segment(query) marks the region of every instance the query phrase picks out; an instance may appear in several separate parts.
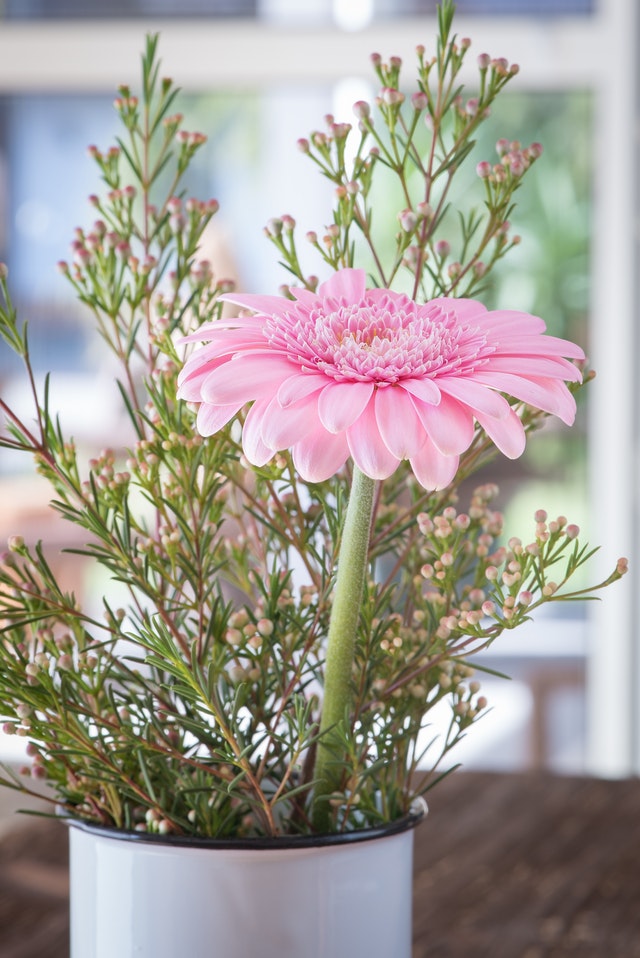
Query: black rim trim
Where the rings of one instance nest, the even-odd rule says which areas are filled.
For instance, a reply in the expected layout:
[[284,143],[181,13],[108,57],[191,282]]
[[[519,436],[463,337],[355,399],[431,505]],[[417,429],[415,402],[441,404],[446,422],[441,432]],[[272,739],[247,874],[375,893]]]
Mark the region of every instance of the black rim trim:
[[69,817],[61,819],[72,827],[96,836],[137,843],[223,850],[300,849],[354,844],[398,834],[414,828],[423,820],[427,813],[426,803],[419,798],[406,816],[393,822],[369,828],[336,834],[243,838],[230,839],[226,838],[198,838],[190,836],[172,835],[161,835],[145,832],[138,832],[112,828]]

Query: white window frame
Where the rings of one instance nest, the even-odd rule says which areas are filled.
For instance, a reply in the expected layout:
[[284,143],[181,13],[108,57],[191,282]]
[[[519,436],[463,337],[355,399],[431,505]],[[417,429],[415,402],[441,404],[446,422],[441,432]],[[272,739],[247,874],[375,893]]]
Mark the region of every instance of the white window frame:
[[[595,565],[603,578],[621,554],[629,557],[632,572],[590,610],[590,653],[588,659],[588,766],[593,773],[614,776],[640,772],[640,650],[636,624],[640,610],[640,566],[638,562],[638,411],[636,318],[638,313],[637,171],[637,5],[626,0],[602,0],[593,16],[538,18],[458,18],[457,34],[473,37],[475,51],[507,56],[522,67],[517,83],[520,90],[591,89],[595,98],[592,264],[592,296],[590,354],[599,376],[590,388],[590,537],[602,547]],[[121,82],[135,83],[143,36],[149,32],[161,31],[163,67],[186,90],[260,89],[274,84],[329,83],[354,74],[369,78],[369,55],[373,50],[411,60],[417,40],[427,42],[436,33],[433,17],[381,22],[355,34],[324,27],[242,20],[1,22],[0,27],[0,94],[36,92],[112,92]]]

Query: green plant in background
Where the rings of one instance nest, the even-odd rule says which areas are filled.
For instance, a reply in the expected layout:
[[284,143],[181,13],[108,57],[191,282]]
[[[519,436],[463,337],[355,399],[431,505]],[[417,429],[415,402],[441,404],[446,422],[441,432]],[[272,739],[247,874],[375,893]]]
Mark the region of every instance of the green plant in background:
[[[0,706],[5,732],[26,738],[32,765],[17,775],[6,769],[1,784],[30,794],[43,781],[65,813],[111,826],[165,833],[230,836],[353,829],[399,818],[439,778],[438,766],[486,707],[471,665],[474,653],[524,621],[540,604],[583,596],[568,583],[591,553],[572,524],[537,514],[530,542],[502,541],[502,519],[492,506],[494,486],[479,486],[468,503],[458,503],[457,486],[495,454],[492,442],[478,424],[451,479],[435,492],[421,485],[405,461],[382,483],[364,476],[372,496],[350,659],[342,667],[343,698],[328,726],[321,725],[327,643],[344,540],[353,469],[350,464],[317,481],[302,477],[288,448],[251,467],[241,444],[247,421],[241,409],[205,440],[197,429],[197,408],[176,398],[185,335],[218,318],[229,287],[200,256],[198,244],[218,205],[186,197],[182,179],[205,137],[184,130],[172,81],[160,79],[156,37],[147,40],[140,99],[122,87],[115,103],[124,129],[116,147],[92,151],[104,184],[91,201],[96,222],[75,234],[72,263],[60,266],[120,365],[113,396],[127,413],[132,436],[84,462],[49,407],[49,382],[39,394],[32,373],[27,332],[14,313],[3,268],[0,335],[23,361],[35,408],[31,420],[0,400],[6,423],[2,446],[30,454],[53,490],[52,509],[84,533],[80,554],[120,585],[118,605],[105,593],[102,612],[61,588],[42,547],[12,536],[0,567]],[[374,108],[356,103],[357,131],[330,120],[327,133],[314,133],[300,144],[336,187],[332,220],[321,236],[310,236],[322,269],[335,277],[364,262],[371,274],[369,285],[403,289],[422,304],[440,295],[469,297],[514,244],[506,223],[517,188],[540,151],[510,143],[496,162],[479,168],[479,205],[456,218],[447,201],[489,106],[516,71],[504,61],[479,58],[480,93],[466,100],[457,77],[469,44],[452,36],[453,5],[445,2],[440,9],[438,43],[433,57],[420,48],[414,94],[399,92],[400,61],[373,60],[383,88]],[[300,269],[291,217],[272,220],[266,230],[306,296],[322,286]],[[393,244],[378,243],[375,192],[378,178],[400,190]],[[448,730],[422,754],[422,736],[434,707],[445,700],[451,709]],[[508,416],[531,432],[546,414],[514,400]],[[457,245],[441,233],[452,216],[459,228]],[[600,588],[624,574],[622,559],[616,569]],[[316,769],[317,752],[324,752],[323,772]],[[345,145],[356,137],[353,159]]]

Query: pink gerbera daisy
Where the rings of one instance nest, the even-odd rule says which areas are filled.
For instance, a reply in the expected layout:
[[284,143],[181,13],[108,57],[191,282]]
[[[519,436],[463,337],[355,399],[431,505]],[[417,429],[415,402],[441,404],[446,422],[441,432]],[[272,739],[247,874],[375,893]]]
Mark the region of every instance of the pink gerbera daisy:
[[546,335],[544,321],[529,314],[505,310],[489,311],[478,301],[440,297],[421,305],[403,294],[385,289],[367,289],[364,270],[343,268],[313,292],[300,288],[291,291],[296,300],[266,295],[228,295],[222,298],[253,311],[254,315],[206,324],[187,340],[208,342],[189,358],[179,378],[179,397],[199,404],[197,426],[202,435],[211,435],[224,426],[246,403],[253,402],[243,428],[243,449],[248,460],[257,466],[267,463],[278,450],[291,449],[297,472],[307,481],[324,481],[341,468],[350,455],[363,474],[375,479],[387,478],[407,458],[418,481],[427,489],[443,488],[455,477],[460,455],[471,445],[476,421],[506,457],[517,458],[525,448],[525,433],[520,419],[503,393],[572,424],[576,404],[564,381],[581,381],[580,371],[569,359],[584,359],[583,351],[572,342]]

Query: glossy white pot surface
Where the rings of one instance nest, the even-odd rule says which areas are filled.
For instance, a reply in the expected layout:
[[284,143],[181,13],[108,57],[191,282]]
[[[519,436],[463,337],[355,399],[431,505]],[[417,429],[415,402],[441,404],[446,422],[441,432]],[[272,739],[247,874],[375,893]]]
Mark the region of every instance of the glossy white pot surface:
[[366,840],[309,847],[206,847],[118,837],[118,832],[72,824],[70,828],[71,898],[71,958],[345,958],[410,958],[411,946],[412,853],[415,818],[401,831]]

